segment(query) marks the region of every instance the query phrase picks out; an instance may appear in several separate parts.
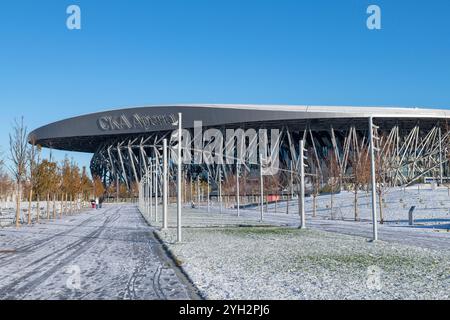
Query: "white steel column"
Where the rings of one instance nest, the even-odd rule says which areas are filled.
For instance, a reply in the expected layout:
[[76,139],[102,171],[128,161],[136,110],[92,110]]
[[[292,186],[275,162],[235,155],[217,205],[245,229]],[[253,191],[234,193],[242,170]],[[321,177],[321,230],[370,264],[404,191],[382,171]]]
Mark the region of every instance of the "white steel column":
[[300,156],[299,160],[300,170],[300,176],[299,197],[299,211],[301,225],[300,223],[300,229],[305,229],[306,227],[305,210],[305,166],[304,159],[305,161],[304,150],[304,141],[302,140],[300,141],[299,150]]
[[260,222],[262,222],[264,217],[264,190],[263,173],[263,167],[262,160],[262,156],[260,153]]
[[158,155],[156,153],[155,158],[155,162],[154,179],[155,197],[155,216],[154,221],[158,222],[158,212],[159,207],[158,200],[159,202],[158,187],[159,163]]
[[182,242],[181,217],[181,213],[182,205],[181,200],[182,186],[181,182],[182,176],[182,158],[181,160],[182,152],[182,113],[178,113],[178,145],[177,154],[178,158],[177,175],[177,242]]
[[210,176],[209,171],[208,169],[207,178],[207,212],[210,213]]
[[150,188],[149,193],[149,197],[150,215],[150,221],[154,220],[153,219],[153,169],[152,160],[150,160],[149,163],[150,168],[149,173],[149,188]]
[[146,207],[147,217],[150,217],[150,178],[148,173],[147,172],[146,179],[146,187],[147,191],[146,202]]
[[220,209],[220,213],[222,213],[223,208],[222,199],[222,170],[220,166],[219,171],[219,178],[218,176],[219,181],[219,185],[218,186],[219,188],[218,193],[219,191],[218,197]]
[[439,167],[440,173],[440,185],[444,184],[443,183],[443,166],[442,149],[442,130],[440,126],[439,128],[439,157],[440,169]]
[[240,172],[239,163],[237,163],[236,166],[236,195],[237,213],[238,218],[240,215],[240,191],[239,178]]
[[374,128],[373,123],[373,119],[371,116],[369,119],[369,136],[370,150],[371,172],[371,184],[372,190],[371,194],[372,202],[372,209],[373,231],[373,241],[378,240],[378,227],[376,201],[376,183],[375,160],[375,153],[374,155],[375,150],[374,141],[373,130]]
[[163,142],[163,229],[167,229],[168,225],[167,216],[168,218],[168,174],[167,143],[167,139],[164,139]]

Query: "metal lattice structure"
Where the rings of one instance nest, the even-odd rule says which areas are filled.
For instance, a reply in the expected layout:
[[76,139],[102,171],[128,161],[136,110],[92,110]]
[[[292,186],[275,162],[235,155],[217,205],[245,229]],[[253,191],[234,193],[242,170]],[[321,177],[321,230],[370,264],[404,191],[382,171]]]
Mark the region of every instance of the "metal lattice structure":
[[[402,136],[399,126],[395,126],[388,130],[378,132],[380,139],[380,153],[385,159],[384,163],[389,182],[393,185],[402,185],[409,184],[426,175],[440,177],[447,174],[447,148],[449,137],[449,132],[442,133],[442,127],[438,123],[429,130],[422,130],[418,124]],[[300,137],[304,138],[312,156],[309,160],[311,167],[315,167],[324,176],[324,171],[328,170],[326,160],[330,152],[334,153],[343,176],[350,174],[352,169],[349,160],[353,153],[358,153],[364,148],[368,141],[366,131],[358,131],[355,126],[351,126],[345,131],[337,131],[331,127],[328,132],[320,131],[315,133],[310,127],[302,131],[292,132],[286,127],[282,129],[280,141],[270,142],[280,144],[280,169],[288,171],[293,167],[297,171],[299,149],[296,143]],[[178,142],[170,139],[172,133],[153,133],[153,134],[130,139],[112,141],[108,144],[102,145],[94,155],[91,164],[92,173],[103,178],[105,184],[110,184],[118,179],[126,183],[129,188],[133,182],[139,183],[146,173],[146,169],[152,159],[158,161],[162,156],[162,140],[167,137],[170,142],[169,146],[174,149]],[[237,159],[233,165],[223,164],[213,165],[198,165],[185,163],[188,175],[196,175],[200,171],[209,170],[216,177],[220,170],[225,176],[236,171]],[[247,159],[241,159],[240,164],[244,170],[250,170],[248,155]],[[190,152],[193,159],[195,150],[192,146],[183,146],[184,152]],[[247,141],[247,149],[252,142],[257,144],[259,149],[258,142]]]
[[[410,184],[425,176],[431,176],[441,180],[449,174],[448,160],[449,132],[447,125],[450,113],[442,110],[369,108],[288,106],[247,106],[187,105],[138,108],[110,111],[69,119],[38,129],[31,134],[40,145],[59,149],[94,153],[91,163],[91,174],[101,177],[106,186],[121,180],[129,188],[139,183],[148,172],[149,164],[153,163],[156,169],[162,166],[162,146],[164,138],[169,141],[169,178],[174,176],[176,157],[175,148],[178,142],[174,133],[177,112],[183,113],[183,129],[193,137],[191,142],[183,142],[185,175],[206,178],[206,173],[216,181],[239,173],[250,172],[260,165],[257,153],[262,154],[266,166],[278,160],[279,173],[287,175],[299,169],[299,141],[304,140],[308,155],[308,174],[316,173],[325,180],[329,173],[329,160],[332,155],[336,159],[341,179],[352,174],[352,159],[368,146],[368,130],[367,119],[372,116],[378,128],[375,133],[378,143],[379,166],[383,166],[384,182],[391,185],[405,185]],[[230,156],[222,158],[224,163],[194,163],[200,151],[204,158],[209,151],[203,150],[210,142],[203,134],[211,129],[225,137],[230,130],[279,132],[274,138],[267,133],[267,139],[260,139],[259,135],[247,135],[243,142],[245,150],[253,150],[251,154],[238,155],[237,151]],[[195,121],[202,121],[201,144],[194,144],[199,135],[195,128]],[[231,141],[223,139],[222,148],[226,151]],[[190,154],[192,161],[185,161],[186,154]]]

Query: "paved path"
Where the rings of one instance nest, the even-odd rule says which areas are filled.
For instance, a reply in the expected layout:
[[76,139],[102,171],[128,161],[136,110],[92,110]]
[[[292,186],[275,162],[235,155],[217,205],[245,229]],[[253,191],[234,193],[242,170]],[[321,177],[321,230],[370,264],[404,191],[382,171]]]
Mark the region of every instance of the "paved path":
[[13,228],[0,229],[0,299],[183,299],[196,298],[192,289],[167,257],[154,237],[151,228],[147,226],[134,205],[108,206],[102,209],[65,217],[59,220],[32,226],[24,226],[17,230]]

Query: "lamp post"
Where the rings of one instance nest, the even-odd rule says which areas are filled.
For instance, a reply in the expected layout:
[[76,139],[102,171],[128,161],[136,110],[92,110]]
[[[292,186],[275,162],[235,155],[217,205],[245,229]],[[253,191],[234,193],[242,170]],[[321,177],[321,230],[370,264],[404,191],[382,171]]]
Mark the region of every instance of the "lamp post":
[[159,207],[158,200],[159,202],[158,188],[159,162],[158,156],[155,152],[155,165],[154,176],[155,202],[155,216],[154,221],[158,222],[158,212]]
[[305,149],[304,148],[304,142],[302,139],[299,146],[300,150],[300,176],[299,197],[299,211],[301,223],[300,225],[300,229],[304,229],[306,228],[305,207],[305,164],[304,162],[306,158],[305,159],[304,153]]
[[238,218],[240,215],[240,189],[239,178],[240,172],[239,167],[239,163],[237,163],[236,166],[236,195],[237,213]]
[[373,232],[373,241],[378,241],[378,228],[377,224],[378,222],[376,209],[376,184],[375,161],[375,151],[373,131],[374,127],[373,123],[373,119],[371,116],[369,119],[369,136],[370,148],[369,153],[370,151],[371,173],[371,183],[372,191],[371,189],[372,207]]
[[263,172],[263,168],[262,157],[261,153],[259,157],[260,159],[260,200],[260,222],[262,222],[264,217],[264,195],[264,189]]
[[177,242],[182,242],[181,217],[181,213],[182,205],[181,200],[182,186],[181,182],[182,176],[182,158],[181,160],[182,152],[182,145],[181,147],[182,140],[182,113],[178,113],[178,143],[177,154],[178,158],[177,171]]
[[168,218],[168,169],[167,148],[167,139],[164,139],[163,142],[163,229],[167,229],[168,225],[167,216]]

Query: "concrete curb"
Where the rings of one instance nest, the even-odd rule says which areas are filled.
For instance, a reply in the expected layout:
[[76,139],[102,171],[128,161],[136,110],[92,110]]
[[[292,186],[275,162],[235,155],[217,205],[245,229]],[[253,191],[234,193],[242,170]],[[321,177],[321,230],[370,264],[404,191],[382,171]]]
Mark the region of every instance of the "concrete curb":
[[170,261],[172,265],[172,267],[178,271],[184,279],[183,279],[187,284],[190,290],[189,294],[193,300],[206,300],[206,298],[202,295],[200,291],[194,283],[189,275],[184,268],[177,263],[177,257],[167,245],[162,238],[157,229],[152,225],[150,220],[141,212],[139,208],[138,209],[139,213],[148,226],[152,228],[152,233],[155,238],[160,245],[162,250]]
[[199,300],[207,300],[207,299],[201,292],[197,287],[191,278],[188,273],[184,268],[184,267],[178,264],[179,259],[177,257],[165,242],[161,236],[158,230],[153,230],[153,233],[155,237],[162,247],[164,251],[173,263],[174,265],[182,274],[193,288],[195,292],[196,295],[198,296]]

